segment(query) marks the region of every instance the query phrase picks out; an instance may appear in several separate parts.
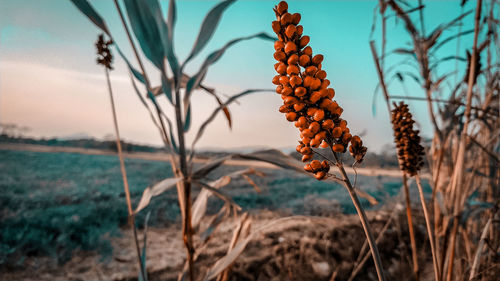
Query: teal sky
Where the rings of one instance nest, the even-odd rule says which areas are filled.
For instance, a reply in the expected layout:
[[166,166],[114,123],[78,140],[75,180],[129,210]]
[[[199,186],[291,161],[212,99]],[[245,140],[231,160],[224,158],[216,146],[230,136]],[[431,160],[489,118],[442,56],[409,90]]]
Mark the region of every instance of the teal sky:
[[[95,64],[94,43],[100,31],[67,0],[0,0],[0,123],[12,122],[32,128],[30,135],[38,137],[63,136],[84,132],[99,138],[113,132],[103,69]],[[372,96],[378,80],[369,46],[370,33],[375,7],[378,1],[289,1],[289,11],[301,13],[305,34],[311,37],[310,44],[314,52],[325,55],[323,66],[337,93],[336,99],[345,110],[344,116],[354,133],[365,133],[364,140],[369,149],[379,151],[383,145],[392,142],[392,134],[382,95],[376,99],[376,115],[372,111]],[[216,119],[199,143],[202,148],[242,147],[246,146],[293,147],[298,139],[298,130],[277,111],[282,101],[276,93],[258,93],[245,98],[230,108],[233,115],[234,128],[231,132],[221,116]],[[240,43],[227,51],[221,60],[210,69],[204,84],[215,88],[223,95],[232,95],[248,88],[274,88],[270,80],[275,75],[272,42],[255,39]],[[224,15],[214,36],[203,52],[187,68],[188,75],[194,73],[207,55],[233,38],[265,31],[272,35],[271,22],[274,18],[272,8],[278,1],[250,1],[240,0],[231,6]],[[141,143],[160,144],[159,135],[134,93],[123,61],[115,55],[115,69],[111,75],[118,111],[121,133],[125,139]],[[193,44],[204,16],[218,1],[181,1],[177,2],[177,21],[174,40],[177,54],[181,61],[185,59]],[[458,1],[424,1],[427,34],[431,32],[437,25],[457,17],[461,12],[473,9],[475,5],[471,0],[462,10]],[[90,1],[106,21],[117,42],[133,64],[136,64],[112,0]],[[193,94],[193,128],[188,135],[188,142],[201,122],[213,111],[215,104],[212,98],[201,92]],[[388,50],[409,45],[410,40],[401,23],[392,19],[388,23]],[[431,134],[425,103],[414,101],[410,105],[425,135]],[[411,80],[403,87],[395,81],[390,89],[393,95],[423,96],[422,90]],[[452,42],[443,47],[437,55],[443,57],[456,54],[456,43]],[[146,68],[155,85],[159,83],[159,75],[150,63]],[[439,73],[446,73],[455,68],[455,60],[440,65]],[[473,28],[473,13],[464,19],[462,30]],[[472,33],[461,39],[461,47],[472,46]],[[388,58],[386,65],[397,63],[403,57],[395,55]],[[458,32],[457,27],[445,32],[443,38]],[[379,25],[374,37],[380,44]],[[166,10],[169,1],[160,1]],[[458,54],[465,57],[463,47]],[[456,79],[461,79],[462,71]]]

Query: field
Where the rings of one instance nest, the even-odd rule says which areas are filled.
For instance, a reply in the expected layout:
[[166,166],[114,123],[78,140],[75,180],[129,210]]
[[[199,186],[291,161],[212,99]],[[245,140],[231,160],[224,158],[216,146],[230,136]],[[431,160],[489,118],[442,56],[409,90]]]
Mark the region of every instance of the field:
[[[117,156],[107,155],[94,155],[75,153],[52,153],[12,150],[0,150],[0,185],[2,192],[0,199],[2,222],[1,234],[2,264],[12,266],[21,265],[27,256],[48,255],[57,259],[62,263],[69,259],[73,250],[99,250],[104,256],[112,254],[110,238],[122,235],[119,228],[127,224],[127,214],[124,205],[124,196]],[[351,214],[355,212],[343,188],[280,169],[264,169],[265,177],[251,176],[262,190],[259,194],[245,179],[235,179],[225,188],[234,200],[244,211],[265,210],[278,211],[284,214],[307,215],[323,215],[330,216],[340,212]],[[149,186],[172,174],[168,162],[137,159],[127,159],[126,163],[133,202],[137,203],[145,187]],[[150,224],[157,227],[166,227],[179,221],[180,216],[175,189],[153,199],[152,203],[145,212],[141,212],[138,218],[138,225],[142,224],[146,212],[151,211]],[[381,202],[398,194],[401,184],[399,178],[358,176],[358,186],[367,191]],[[222,174],[240,169],[242,167],[226,165],[215,171],[211,176],[216,178]],[[213,197],[209,202],[209,213],[220,208],[221,201]],[[370,204],[363,199],[363,205],[370,209]]]

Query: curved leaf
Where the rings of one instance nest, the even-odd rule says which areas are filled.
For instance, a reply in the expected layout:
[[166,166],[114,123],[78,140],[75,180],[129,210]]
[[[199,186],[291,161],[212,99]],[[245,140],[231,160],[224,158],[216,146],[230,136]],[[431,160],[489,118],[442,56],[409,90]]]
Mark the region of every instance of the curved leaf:
[[189,105],[186,112],[185,116],[184,125],[184,129],[183,127],[184,132],[187,132],[189,130],[191,123],[191,106]]
[[237,210],[241,210],[241,207],[237,204],[234,201],[231,197],[220,190],[217,189],[208,184],[201,181],[192,181],[192,183],[196,184],[202,187],[203,188],[208,190],[216,196],[223,200]]
[[235,2],[235,0],[225,0],[216,5],[206,16],[201,26],[200,31],[190,54],[186,60],[183,65],[184,65],[198,54],[206,45],[213,35],[221,18],[223,13],[231,4]]
[[294,170],[303,174],[310,175],[303,168],[303,163],[290,156],[286,155],[280,151],[275,149],[271,149],[267,150],[263,150],[247,154],[237,154],[232,157],[237,158],[249,160],[255,160],[269,163],[280,167],[286,169]]
[[147,187],[144,191],[141,198],[139,203],[134,212],[136,214],[143,209],[149,204],[152,197],[159,195],[164,192],[171,188],[177,184],[177,182],[181,180],[181,178],[168,178],[164,180],[163,180],[156,184],[152,187]]
[[273,90],[265,89],[250,89],[236,95],[235,95],[230,98],[223,104],[214,110],[212,114],[205,121],[199,128],[194,140],[193,141],[191,147],[191,153],[190,158],[191,160],[194,155],[194,147],[203,134],[206,127],[209,124],[214,120],[218,112],[239,98],[252,93],[269,91],[273,93]]
[[[161,77],[161,87],[163,94],[164,92],[170,102],[173,103],[172,96],[172,85],[171,83],[164,72],[162,72]],[[155,94],[156,96],[156,93]]]
[[192,175],[192,179],[200,179],[204,177],[217,168],[221,165],[227,160],[231,158],[231,156],[225,156],[227,157],[218,158],[210,161],[199,168],[195,171],[194,171]]
[[164,49],[165,37],[168,33],[165,23],[161,17],[161,10],[159,4],[156,0],[146,0],[142,1],[130,0],[124,0],[127,13],[132,29],[142,49],[144,54],[159,70],[164,71],[164,54],[166,53]]
[[[216,95],[215,90],[211,89],[209,89],[200,85],[205,91],[214,97],[219,105],[220,106],[224,105],[223,104],[221,100],[217,94]],[[228,122],[228,125],[231,130],[232,128],[232,121],[231,114],[228,108],[229,107],[223,106],[222,109]]]
[[239,42],[256,38],[273,41],[273,42],[278,39],[263,32],[252,35],[238,38],[232,40],[227,43],[221,48],[213,52],[207,57],[202,65],[198,71],[195,75],[191,77],[187,84],[186,89],[186,94],[184,98],[184,103],[188,105],[190,96],[193,90],[199,87],[199,86],[206,75],[209,66],[210,66],[219,60],[228,48]]
[[[209,196],[210,198],[211,192],[207,189],[203,189],[197,196],[192,206],[192,224],[193,228],[197,228],[201,220],[206,212],[207,203]],[[231,176],[224,176],[213,182],[208,184],[217,189],[225,186],[231,182]]]

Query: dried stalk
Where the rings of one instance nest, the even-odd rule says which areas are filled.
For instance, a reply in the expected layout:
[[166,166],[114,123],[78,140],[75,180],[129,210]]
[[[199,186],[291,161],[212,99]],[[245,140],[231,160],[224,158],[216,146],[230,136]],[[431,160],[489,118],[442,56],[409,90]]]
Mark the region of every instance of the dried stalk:
[[351,184],[350,180],[347,175],[344,168],[337,155],[330,145],[330,148],[336,160],[336,165],[338,169],[342,176],[344,184],[347,190],[356,209],[368,241],[374,262],[377,274],[379,281],[386,281],[379,252],[372,231],[365,213],[363,208],[360,203],[353,186]]
[[[403,183],[406,202],[406,210],[411,242],[412,251],[413,269],[415,276],[415,280],[419,281],[419,272],[417,250],[416,243],[414,233],[411,210],[411,205],[407,183],[407,177],[405,173],[403,173]],[[376,49],[374,41],[371,41],[370,44],[371,51],[373,56],[379,78],[379,81],[384,95],[389,115],[389,119],[391,119],[391,108],[389,100],[390,98],[385,82],[384,73],[379,60]]]
[[135,245],[137,257],[137,259],[142,280],[146,280],[146,273],[141,260],[141,256],[139,243],[136,229],[135,224],[135,216],[133,212],[129,187],[124,161],[121,144],[116,112],[112,90],[111,84],[109,76],[109,70],[105,66],[105,73],[108,89],[109,94],[115,134],[116,139],[117,151],[119,158],[121,172],[126,200],[128,212],[129,219],[129,223],[133,231]]
[[492,218],[490,218],[483,229],[479,244],[476,252],[472,267],[470,272],[469,281],[471,281],[475,278],[477,269],[479,265],[479,263],[483,249],[488,233],[488,231],[492,222]]
[[449,261],[447,280],[451,281],[453,271],[454,259],[454,251],[456,238],[457,218],[461,208],[460,203],[461,201],[460,196],[462,195],[464,171],[466,143],[468,138],[468,134],[471,112],[473,89],[476,71],[477,49],[477,45],[479,30],[479,22],[481,14],[482,0],[478,0],[476,7],[474,33],[473,50],[470,62],[470,65],[468,77],[467,99],[465,111],[464,113],[465,119],[461,135],[456,163],[451,184],[451,197],[455,203],[453,215],[455,218],[453,235],[451,241],[451,253]]
[[408,185],[407,181],[407,177],[406,173],[403,173],[403,183],[404,191],[406,206],[406,212],[411,243],[412,251],[413,271],[415,276],[415,280],[418,281],[420,276],[418,261],[418,253],[417,249],[414,229],[413,224],[410,198]]
[[436,281],[440,281],[441,279],[441,273],[437,259],[437,257],[435,249],[435,241],[433,235],[430,218],[426,204],[422,186],[421,187],[421,182],[418,173],[415,177],[419,193],[425,220],[430,243],[433,260],[434,271],[435,275],[435,279]]

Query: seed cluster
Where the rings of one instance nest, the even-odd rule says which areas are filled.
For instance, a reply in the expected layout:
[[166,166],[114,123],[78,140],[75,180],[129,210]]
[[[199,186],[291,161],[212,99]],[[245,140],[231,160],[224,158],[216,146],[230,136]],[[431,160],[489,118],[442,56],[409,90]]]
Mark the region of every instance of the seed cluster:
[[112,54],[109,48],[109,45],[113,44],[112,40],[105,41],[104,36],[103,34],[100,34],[96,43],[95,44],[97,51],[98,56],[97,59],[97,63],[102,65],[111,70],[113,68],[111,65],[113,58]]
[[417,174],[417,173],[423,165],[424,148],[420,144],[419,130],[413,130],[413,124],[416,122],[412,119],[412,115],[409,111],[408,105],[400,102],[399,106],[394,102],[395,109],[392,110],[392,121],[399,162],[401,170],[405,171],[408,175],[413,176]]
[[[272,22],[272,27],[278,38],[274,45],[275,49],[274,58],[278,61],[274,66],[278,74],[271,80],[276,86],[276,92],[282,96],[284,104],[280,107],[279,111],[285,114],[287,120],[294,123],[299,130],[301,139],[296,150],[303,155],[302,161],[307,162],[313,158],[313,148],[320,147],[324,148],[331,147],[334,152],[345,153],[350,143],[349,151],[357,162],[361,162],[367,150],[358,136],[352,136],[345,120],[340,117],[344,109],[333,99],[335,95],[335,90],[329,86],[331,82],[326,78],[327,74],[322,68],[323,55],[319,54],[313,56],[312,48],[308,44],[310,40],[309,36],[303,35],[303,26],[299,24],[301,17],[299,13],[292,14],[288,12],[288,4],[283,0],[274,9],[278,20]],[[326,177],[329,167],[327,162],[313,161],[304,167],[306,171],[314,173],[318,181]]]

